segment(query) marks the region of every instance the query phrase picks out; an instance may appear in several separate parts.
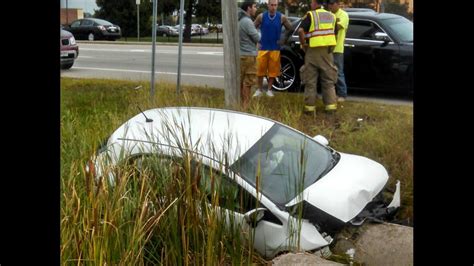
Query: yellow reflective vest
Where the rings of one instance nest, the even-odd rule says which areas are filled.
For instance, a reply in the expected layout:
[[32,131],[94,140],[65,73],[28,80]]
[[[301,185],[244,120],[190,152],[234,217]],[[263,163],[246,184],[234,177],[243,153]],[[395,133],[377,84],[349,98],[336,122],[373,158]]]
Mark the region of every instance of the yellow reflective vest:
[[336,45],[335,31],[336,19],[334,14],[323,9],[316,9],[308,12],[310,16],[311,20],[311,25],[308,33],[305,34],[306,38],[309,38],[309,47],[334,46]]

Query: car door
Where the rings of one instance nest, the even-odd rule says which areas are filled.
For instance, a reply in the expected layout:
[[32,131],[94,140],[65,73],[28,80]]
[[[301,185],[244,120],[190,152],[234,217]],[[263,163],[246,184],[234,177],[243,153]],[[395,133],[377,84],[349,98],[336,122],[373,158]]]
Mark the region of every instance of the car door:
[[351,18],[350,20],[345,42],[345,51],[344,70],[348,87],[381,91],[392,91],[397,90],[400,86],[400,78],[398,70],[400,53],[398,44],[391,39],[388,43],[375,38],[375,33],[379,32],[386,33],[379,24],[372,20]]
[[72,22],[69,28],[68,29],[74,36],[77,39],[81,39],[83,37],[81,33],[80,28],[81,20],[75,20],[77,21]]
[[[219,193],[216,193],[221,210],[225,212],[228,223],[233,222],[240,225],[243,233],[249,237],[253,237],[254,248],[261,254],[265,256],[271,256],[277,253],[281,248],[286,249],[285,244],[288,238],[286,226],[272,213],[272,209],[276,208],[261,193],[258,202],[254,195],[247,190],[251,186],[238,177],[235,178],[241,180],[237,182],[227,175],[222,174],[221,171],[211,170],[207,167],[203,167],[203,169],[200,181],[201,190],[206,192],[211,203],[213,201],[211,188],[215,188]],[[264,216],[254,227],[245,220],[244,214],[257,208],[265,208]],[[215,180],[213,185],[211,180]],[[231,173],[228,175],[235,175]]]
[[89,32],[93,32],[96,36],[97,39],[97,33],[95,31],[94,22],[92,20],[88,20],[86,19],[81,22],[81,30],[83,35],[87,40]]

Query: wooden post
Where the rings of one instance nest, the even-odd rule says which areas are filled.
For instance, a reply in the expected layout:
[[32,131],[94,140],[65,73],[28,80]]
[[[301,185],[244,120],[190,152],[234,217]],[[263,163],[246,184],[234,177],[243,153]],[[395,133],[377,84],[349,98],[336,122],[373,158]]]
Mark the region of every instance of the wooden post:
[[237,13],[237,1],[233,0],[221,0],[223,34],[224,58],[224,72],[225,102],[226,108],[232,108],[237,109],[240,102],[240,50],[239,31]]

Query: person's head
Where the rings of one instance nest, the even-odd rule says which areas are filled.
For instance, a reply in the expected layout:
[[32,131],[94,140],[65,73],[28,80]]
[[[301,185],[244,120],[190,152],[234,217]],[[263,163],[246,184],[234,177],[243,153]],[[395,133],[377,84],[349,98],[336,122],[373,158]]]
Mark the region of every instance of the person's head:
[[339,0],[328,0],[328,9],[332,12],[334,13],[338,11],[340,7],[339,6]]
[[242,9],[250,16],[252,17],[255,16],[256,10],[257,12],[256,3],[254,1],[250,0],[246,0],[246,1],[242,3],[241,8]]
[[268,5],[267,3],[268,8],[268,12],[273,15],[274,14],[276,13],[278,5],[278,0],[268,0]]
[[311,7],[310,5],[311,10],[315,10],[321,7],[322,3],[321,1],[323,0],[311,0]]

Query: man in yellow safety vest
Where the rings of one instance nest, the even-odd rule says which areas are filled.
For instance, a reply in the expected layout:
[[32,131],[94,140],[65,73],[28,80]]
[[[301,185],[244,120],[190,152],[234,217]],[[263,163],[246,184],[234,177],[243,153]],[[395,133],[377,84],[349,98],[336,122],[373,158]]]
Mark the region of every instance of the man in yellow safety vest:
[[316,112],[317,84],[318,77],[321,77],[322,95],[326,112],[332,112],[337,110],[337,99],[335,89],[335,83],[337,80],[337,67],[334,65],[332,52],[336,44],[335,31],[336,19],[334,14],[321,8],[319,0],[312,0],[311,5],[311,9],[303,18],[298,31],[301,48],[305,51],[305,64],[301,70],[301,76],[305,85],[304,96],[304,100],[305,104],[304,109],[305,112]]

